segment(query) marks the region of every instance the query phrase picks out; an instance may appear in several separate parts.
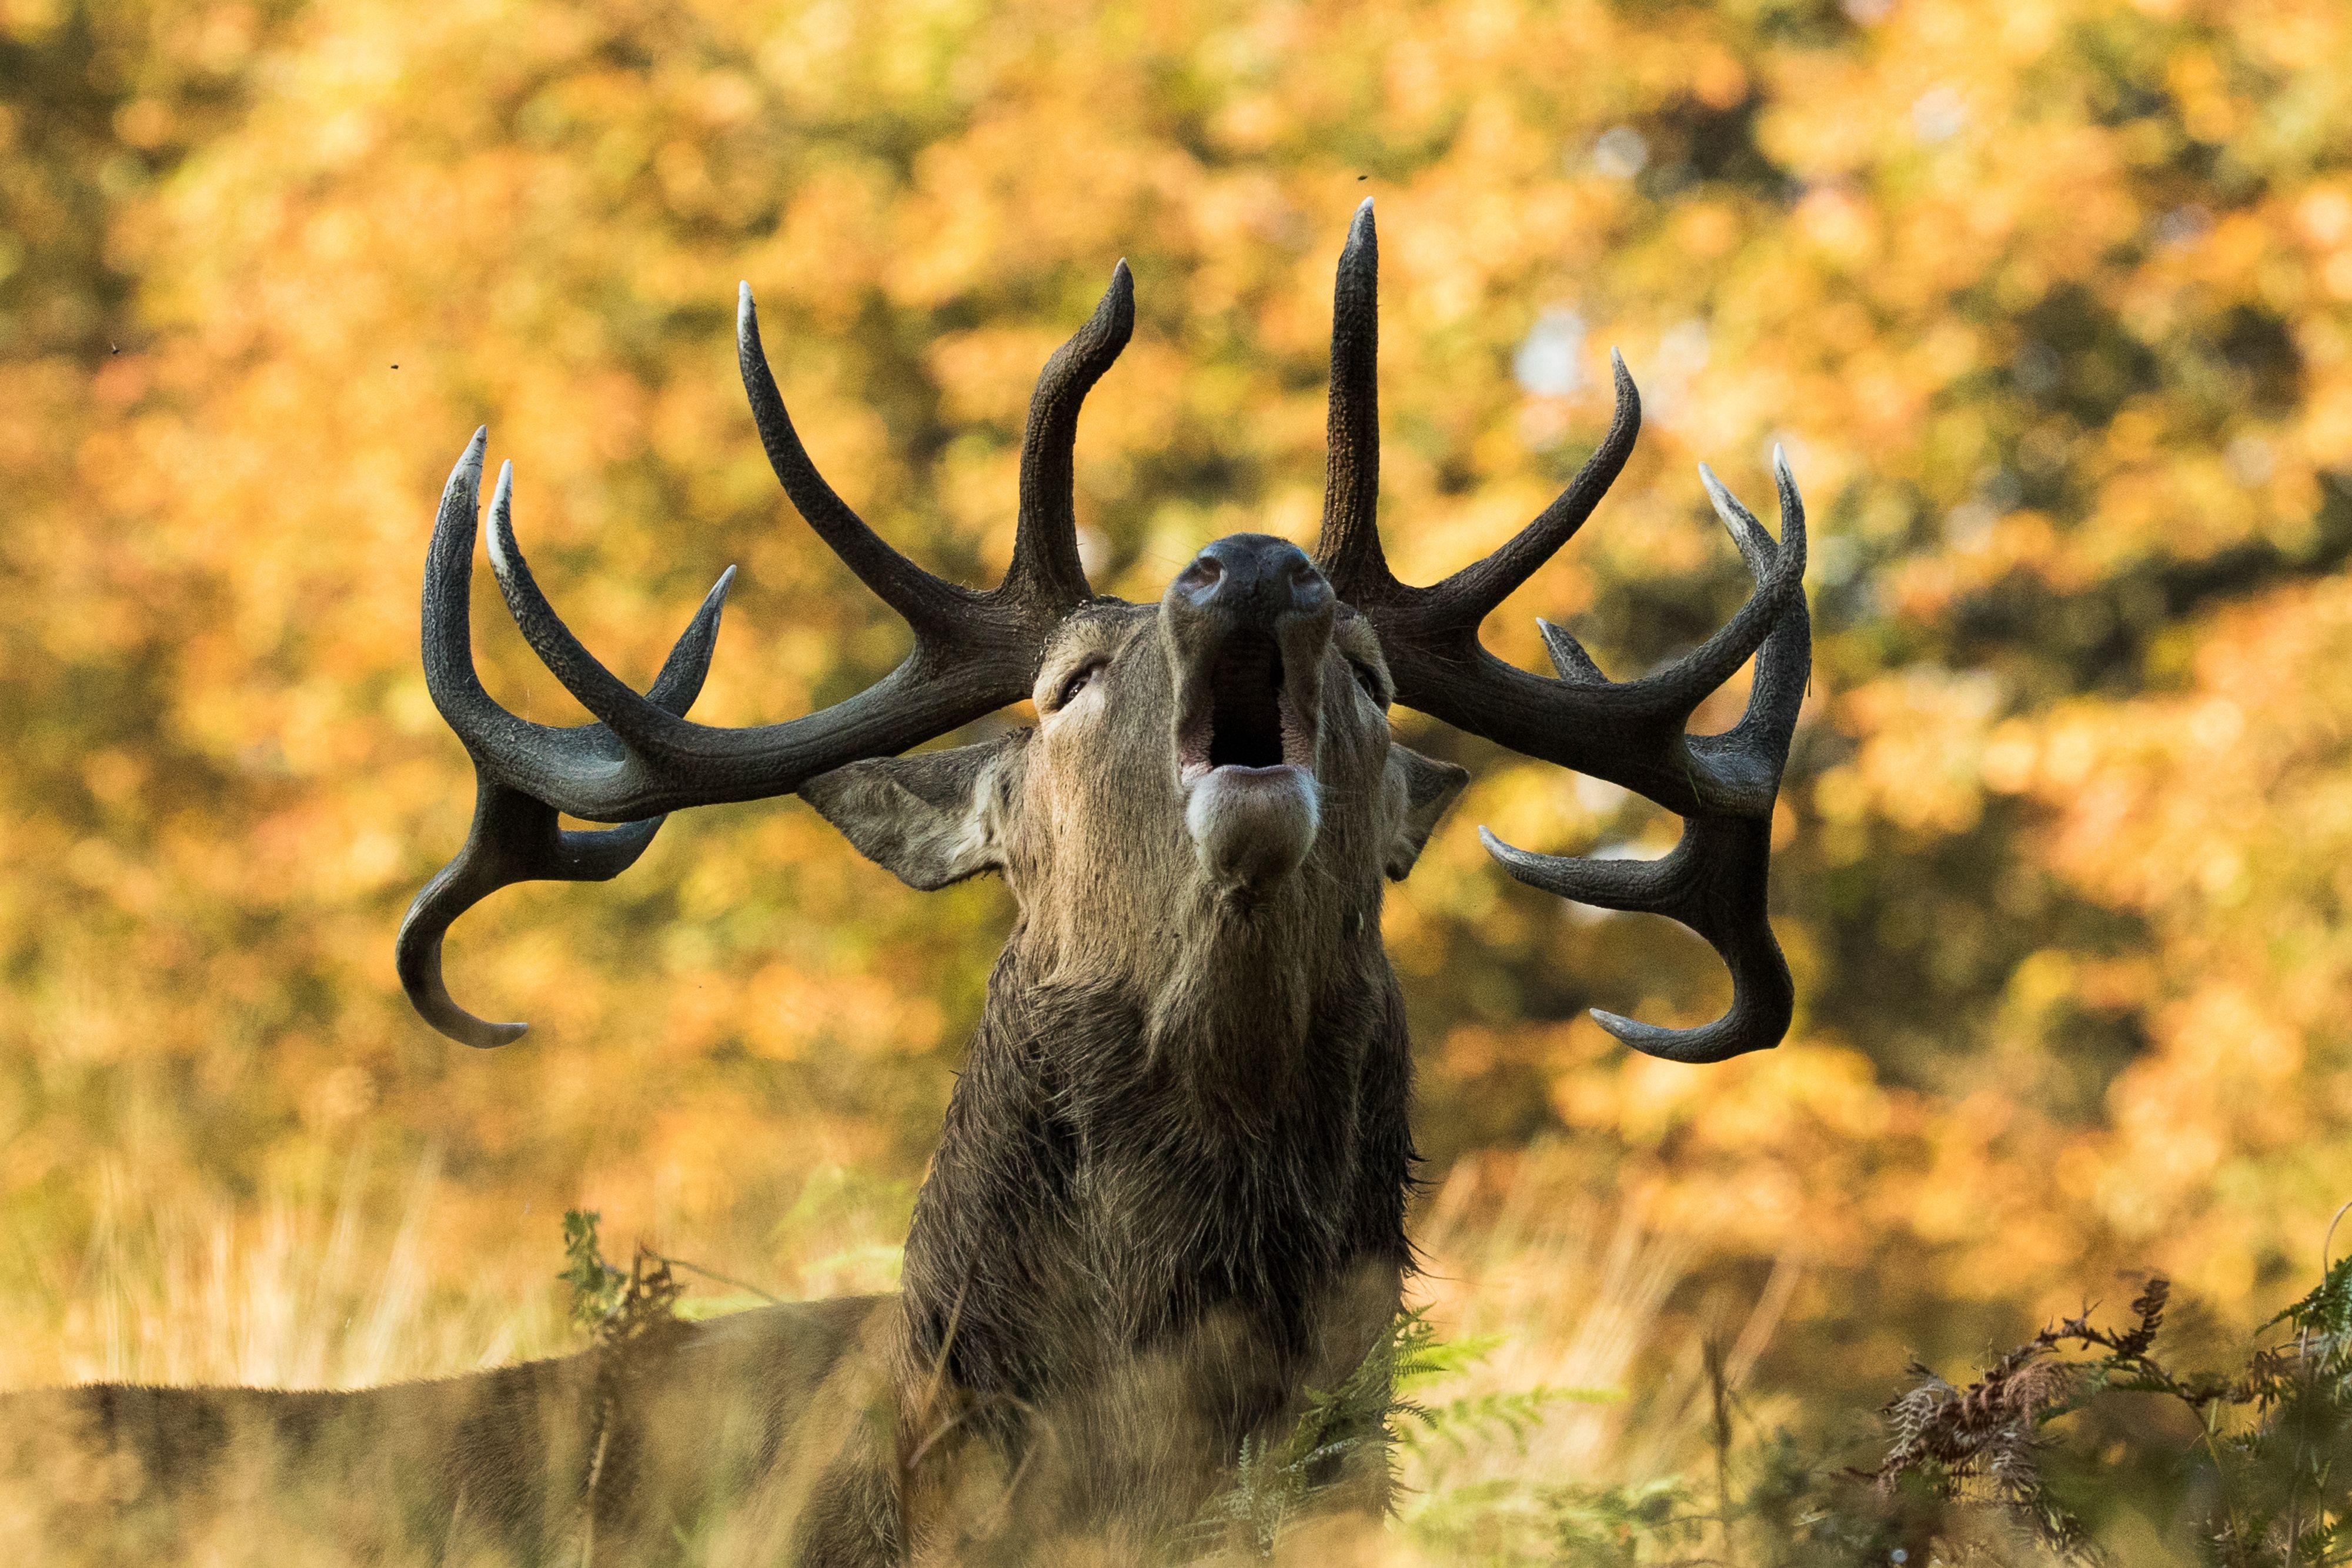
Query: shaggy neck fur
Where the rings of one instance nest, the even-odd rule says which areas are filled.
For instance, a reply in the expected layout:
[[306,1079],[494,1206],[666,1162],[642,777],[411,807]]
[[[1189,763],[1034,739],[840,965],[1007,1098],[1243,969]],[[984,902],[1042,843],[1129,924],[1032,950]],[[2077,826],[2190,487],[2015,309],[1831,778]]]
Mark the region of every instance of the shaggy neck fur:
[[1305,1386],[1328,1386],[1361,1359],[1393,1314],[1410,1258],[1402,1218],[1414,1159],[1407,1123],[1410,1059],[1396,985],[1378,938],[1376,884],[1313,926],[1301,899],[1207,892],[1129,974],[1076,979],[1055,944],[1024,922],[1000,960],[933,1167],[918,1201],[905,1266],[907,1423],[916,1430],[944,1418],[938,1393],[949,1389],[964,1419],[1018,1452],[1042,1410],[1085,1459],[1087,1495],[1121,1490],[1118,1473],[1231,1460],[1244,1437],[1292,1416]]

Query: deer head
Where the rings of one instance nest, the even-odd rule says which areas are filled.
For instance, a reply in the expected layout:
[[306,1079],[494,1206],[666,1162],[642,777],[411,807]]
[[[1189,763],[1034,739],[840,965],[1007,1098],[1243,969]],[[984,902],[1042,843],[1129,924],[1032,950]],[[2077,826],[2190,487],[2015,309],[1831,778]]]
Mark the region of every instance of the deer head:
[[[1131,334],[1132,281],[1123,262],[1093,317],[1045,365],[1023,443],[1017,539],[1004,581],[983,592],[944,582],[893,550],[844,503],[810,462],[768,371],[748,285],[738,304],[740,365],[764,447],[786,494],[822,538],[915,632],[914,649],[890,675],[844,703],[791,722],[732,730],[686,719],[707,668],[730,572],[719,581],[645,695],[613,676],[566,628],[534,582],[510,525],[511,467],[501,471],[489,511],[489,557],[504,598],[527,641],[596,722],[563,728],[526,722],[489,699],[471,664],[467,590],[486,434],[478,431],[447,482],[427,559],[423,653],[432,695],[477,766],[478,804],[467,846],[417,897],[397,938],[399,970],[412,1001],[434,1027],[472,1046],[503,1044],[524,1026],[483,1022],[452,1002],[439,973],[442,937],[457,915],[499,887],[525,879],[604,880],[628,867],[677,808],[800,793],[867,855],[920,889],[1000,871],[1022,904],[1027,960],[1045,968],[1119,972],[1151,991],[1181,985],[1181,956],[1196,933],[1243,919],[1282,932],[1297,962],[1376,938],[1381,878],[1402,878],[1466,776],[1392,742],[1385,713],[1397,701],[1519,752],[1623,785],[1685,819],[1680,845],[1656,862],[1541,856],[1484,839],[1512,876],[1570,900],[1675,916],[1709,941],[1730,967],[1735,998],[1723,1019],[1686,1031],[1595,1015],[1633,1048],[1677,1061],[1711,1061],[1778,1043],[1791,1017],[1792,985],[1765,915],[1770,815],[1810,664],[1802,507],[1786,464],[1775,455],[1783,528],[1777,543],[1704,466],[1704,485],[1758,584],[1737,616],[1686,658],[1635,681],[1609,681],[1569,632],[1543,624],[1557,679],[1501,663],[1479,644],[1480,621],[1577,531],[1628,458],[1639,425],[1638,395],[1620,359],[1612,428],[1565,493],[1497,552],[1427,588],[1391,575],[1377,533],[1376,244],[1370,202],[1360,208],[1338,270],[1325,517],[1315,558],[1271,536],[1238,533],[1208,545],[1151,606],[1094,595],[1078,559],[1072,500],[1072,454],[1080,403]],[[1040,723],[982,745],[899,755],[1024,696],[1034,696]],[[1689,714],[1753,655],[1759,663],[1744,717],[1721,736],[1686,735]],[[601,831],[562,831],[557,813],[621,825]]]

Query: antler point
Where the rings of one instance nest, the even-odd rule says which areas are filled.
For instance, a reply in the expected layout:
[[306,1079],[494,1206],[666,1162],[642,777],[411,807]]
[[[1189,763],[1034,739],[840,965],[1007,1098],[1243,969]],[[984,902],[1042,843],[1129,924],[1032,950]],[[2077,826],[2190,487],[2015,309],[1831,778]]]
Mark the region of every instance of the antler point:
[[510,513],[513,466],[510,459],[502,464],[492,498],[489,527],[487,532],[486,546],[494,570],[502,578],[510,570],[510,556],[520,554],[512,531]]
[[1507,874],[1522,880],[1524,869],[1540,858],[1502,840],[1482,823],[1477,830],[1482,847],[1496,860],[1502,864]]

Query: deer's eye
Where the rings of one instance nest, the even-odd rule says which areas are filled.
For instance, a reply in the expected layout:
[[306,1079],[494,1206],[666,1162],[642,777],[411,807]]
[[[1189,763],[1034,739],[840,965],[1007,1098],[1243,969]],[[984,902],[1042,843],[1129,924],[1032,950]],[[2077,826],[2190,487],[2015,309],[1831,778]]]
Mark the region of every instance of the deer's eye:
[[1358,684],[1377,706],[1386,707],[1387,702],[1382,694],[1380,679],[1375,671],[1367,664],[1350,661],[1350,669]]
[[1050,711],[1058,712],[1077,697],[1093,679],[1106,667],[1108,661],[1097,656],[1084,663],[1065,676],[1054,693]]

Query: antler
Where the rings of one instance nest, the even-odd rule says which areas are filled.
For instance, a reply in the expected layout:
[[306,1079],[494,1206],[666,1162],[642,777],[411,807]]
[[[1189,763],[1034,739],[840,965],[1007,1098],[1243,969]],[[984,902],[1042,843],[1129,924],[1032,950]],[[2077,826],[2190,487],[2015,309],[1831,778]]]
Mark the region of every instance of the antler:
[[[480,1020],[451,1000],[439,969],[443,937],[457,917],[496,889],[523,880],[605,881],[634,863],[673,809],[790,795],[809,779],[859,758],[894,755],[1026,695],[1046,636],[1068,612],[1093,596],[1078,558],[1072,498],[1072,451],[1081,402],[1128,342],[1133,325],[1132,277],[1122,260],[1092,318],[1046,363],[1033,398],[1022,457],[1021,498],[1013,558],[1003,583],[984,593],[942,580],[892,549],[843,501],[808,459],[763,355],[749,284],[739,293],[738,343],[741,374],[764,448],[784,491],[815,532],[915,632],[912,652],[884,679],[838,705],[792,721],[740,729],[698,725],[683,716],[703,685],[732,567],[720,578],[645,695],[613,675],[567,628],[537,586],[510,526],[511,464],[502,467],[490,507],[488,555],[513,620],[544,664],[597,721],[568,727],[533,724],[489,698],[472,664],[469,617],[471,559],[487,430],[478,431],[446,486],[427,559],[424,596],[423,660],[432,697],[475,761],[478,804],[466,846],[413,903],[396,941],[397,969],[414,1006],[436,1029],[471,1046],[493,1047],[520,1036],[526,1025]],[[562,831],[557,813],[624,825],[604,831]]]
[[[1735,983],[1731,1009],[1712,1025],[1668,1030],[1595,1009],[1598,1021],[1634,1050],[1680,1061],[1713,1061],[1779,1043],[1793,1015],[1793,986],[1765,913],[1771,810],[1811,669],[1810,624],[1802,590],[1805,546],[1803,506],[1783,455],[1773,455],[1783,527],[1778,543],[1703,465],[1701,478],[1759,586],[1732,620],[1693,653],[1644,678],[1611,682],[1569,632],[1538,622],[1559,678],[1548,680],[1496,659],[1477,640],[1482,619],[1566,542],[1589,517],[1630,455],[1639,426],[1639,397],[1621,357],[1612,353],[1616,411],[1607,434],[1561,497],[1497,551],[1431,587],[1406,586],[1389,570],[1377,529],[1377,247],[1370,201],[1360,207],[1339,264],[1335,300],[1327,496],[1318,561],[1342,596],[1374,622],[1395,678],[1399,701],[1511,749],[1622,785],[1686,819],[1681,842],[1663,860],[1646,862],[1547,856],[1513,849],[1481,830],[1486,846],[1517,879],[1580,903],[1671,915],[1705,937],[1725,961]],[[1729,732],[1706,737],[1684,732],[1691,712],[1753,655],[1758,664],[1745,716]]]

